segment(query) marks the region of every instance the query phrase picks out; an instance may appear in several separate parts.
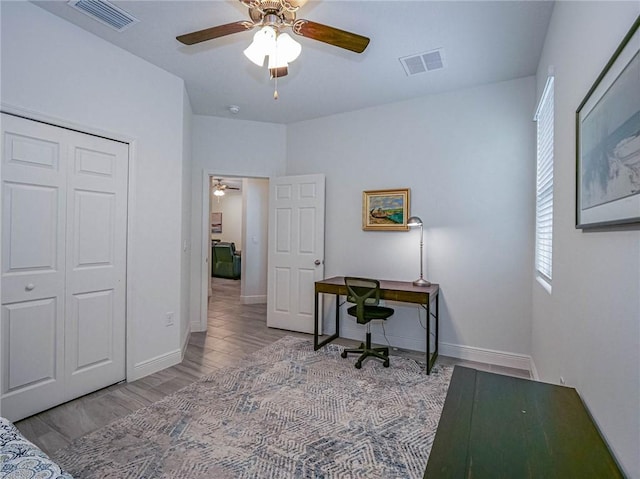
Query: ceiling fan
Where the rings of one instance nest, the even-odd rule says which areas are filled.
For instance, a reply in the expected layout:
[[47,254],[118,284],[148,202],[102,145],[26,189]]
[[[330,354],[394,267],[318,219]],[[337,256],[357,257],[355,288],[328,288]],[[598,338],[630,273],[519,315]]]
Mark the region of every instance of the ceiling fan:
[[[300,45],[282,31],[287,28],[291,28],[294,34],[319,41],[358,53],[362,53],[369,43],[370,39],[366,37],[329,26],[303,19],[296,19],[297,12],[308,0],[238,0],[248,7],[250,20],[233,22],[178,36],[177,40],[184,44],[191,45],[228,35],[245,31],[258,27],[260,29],[254,37],[254,41],[250,47],[245,50],[245,55],[256,64],[262,67],[265,56],[269,56],[269,69],[272,78],[284,77],[288,72],[288,63],[296,58],[300,52]],[[273,46],[271,50],[263,45],[267,43]],[[282,58],[274,58],[276,50]],[[264,43],[258,47],[259,41]]]
[[239,187],[232,186],[222,183],[222,178],[212,178],[212,189],[215,196],[225,196],[225,190],[240,190]]

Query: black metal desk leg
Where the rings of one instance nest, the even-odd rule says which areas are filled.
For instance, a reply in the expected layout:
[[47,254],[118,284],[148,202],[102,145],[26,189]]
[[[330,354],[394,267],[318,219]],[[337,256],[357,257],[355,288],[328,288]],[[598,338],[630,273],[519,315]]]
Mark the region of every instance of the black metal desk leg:
[[426,371],[427,375],[430,374],[431,369],[430,366],[430,358],[431,354],[430,353],[430,298],[428,295],[427,299],[426,312]]
[[314,317],[314,351],[319,349],[318,341],[319,337],[319,317],[318,319],[319,311],[319,297],[320,293],[316,292],[315,294]]
[[317,350],[339,337],[339,305],[338,300],[340,296],[336,295],[336,332],[332,335],[321,342],[319,342],[319,297],[321,293],[316,293],[315,301],[314,318],[314,350]]
[[336,293],[335,298],[335,304],[336,302],[335,309],[335,333],[334,335],[336,338],[339,337],[340,331],[339,333],[340,312],[340,301],[339,303],[340,295]]
[[438,356],[439,329],[439,291],[435,299],[436,300],[435,309],[435,338],[434,359],[434,363]]

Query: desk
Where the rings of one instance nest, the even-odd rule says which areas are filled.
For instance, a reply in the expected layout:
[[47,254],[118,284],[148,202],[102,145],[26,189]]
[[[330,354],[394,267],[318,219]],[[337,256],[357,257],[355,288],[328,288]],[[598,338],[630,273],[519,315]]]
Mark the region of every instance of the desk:
[[[429,375],[438,355],[438,302],[439,284],[432,284],[427,287],[414,286],[412,282],[380,280],[380,298],[386,300],[417,304],[426,310],[426,370]],[[339,295],[347,296],[347,289],[342,275],[315,282],[314,340],[314,350],[317,350],[335,339],[339,338],[340,308]],[[336,298],[335,321],[335,334],[319,343],[319,323],[318,319],[320,294],[334,294]],[[434,326],[435,344],[433,352],[430,344],[431,318],[434,318]],[[430,303],[435,299],[435,307],[433,312]]]
[[572,388],[480,371],[459,366],[455,366],[424,477],[430,479],[454,479],[471,477],[479,479],[512,478],[578,479],[595,478],[611,479],[624,477],[577,392]]

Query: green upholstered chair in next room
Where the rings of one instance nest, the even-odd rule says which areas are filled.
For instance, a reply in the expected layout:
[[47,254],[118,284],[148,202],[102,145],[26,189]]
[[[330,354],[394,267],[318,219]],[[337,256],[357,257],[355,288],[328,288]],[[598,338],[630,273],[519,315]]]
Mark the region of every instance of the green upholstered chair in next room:
[[235,250],[235,243],[219,242],[212,247],[212,276],[231,279],[240,279],[241,273],[241,257]]
[[348,292],[347,297],[347,301],[356,304],[348,308],[347,313],[356,318],[358,323],[367,325],[366,339],[365,343],[361,343],[360,348],[356,349],[346,349],[342,352],[341,357],[346,358],[348,354],[354,353],[361,354],[355,364],[356,368],[361,369],[363,360],[369,356],[375,357],[384,361],[382,366],[389,367],[389,349],[386,347],[380,347],[372,348],[371,341],[370,321],[375,320],[385,320],[395,313],[392,308],[379,306],[380,296],[379,280],[363,278],[346,277],[345,282]]

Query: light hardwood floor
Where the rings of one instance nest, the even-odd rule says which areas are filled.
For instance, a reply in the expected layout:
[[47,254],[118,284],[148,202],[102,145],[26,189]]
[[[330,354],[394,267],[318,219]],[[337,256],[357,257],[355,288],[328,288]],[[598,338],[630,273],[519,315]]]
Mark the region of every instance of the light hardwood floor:
[[[166,396],[202,377],[234,364],[245,355],[288,335],[294,335],[313,339],[311,335],[270,328],[266,327],[266,305],[244,305],[240,303],[240,281],[214,278],[208,312],[208,331],[204,333],[192,333],[184,359],[180,364],[133,382],[114,385],[17,422],[16,426],[27,438],[49,453],[65,446],[75,439],[100,428],[113,421]],[[440,356],[437,361],[442,364],[459,364],[483,370],[523,377],[530,377],[527,371],[460,360]],[[392,354],[424,361],[424,353],[412,351],[394,350]],[[340,338],[339,343],[351,347],[360,343]]]

